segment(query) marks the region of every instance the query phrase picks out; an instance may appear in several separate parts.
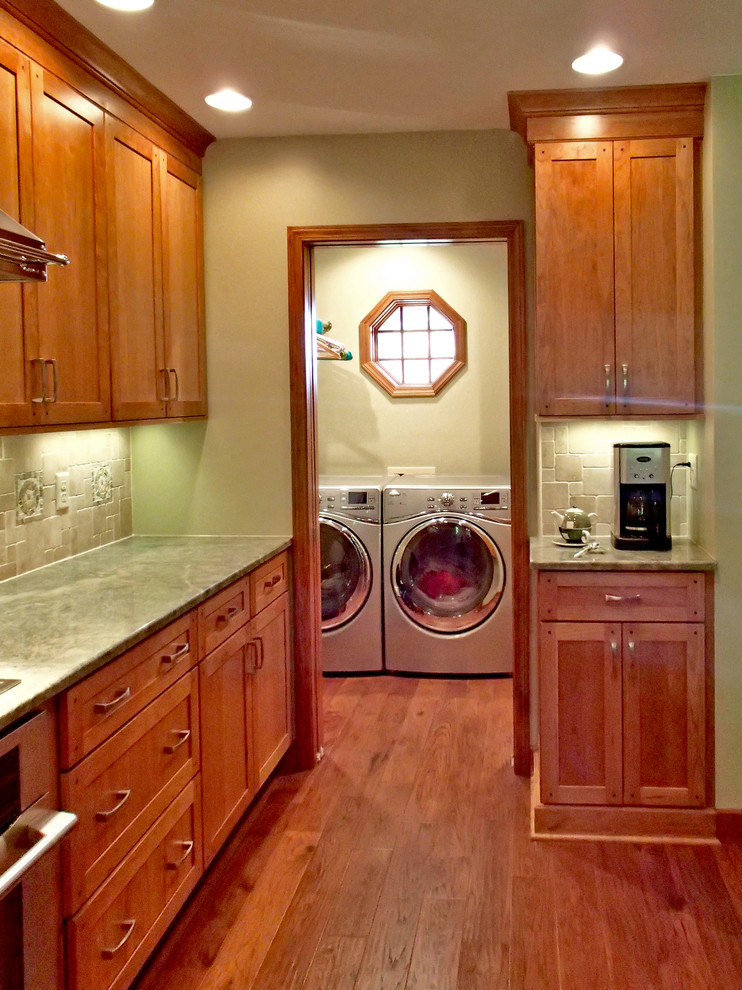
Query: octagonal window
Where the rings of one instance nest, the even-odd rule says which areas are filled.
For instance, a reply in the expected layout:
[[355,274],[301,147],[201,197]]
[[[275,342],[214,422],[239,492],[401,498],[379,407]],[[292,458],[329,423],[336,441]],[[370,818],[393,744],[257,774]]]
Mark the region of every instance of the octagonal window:
[[466,364],[466,324],[462,317],[433,290],[388,292],[360,323],[360,360],[362,369],[392,396],[435,396]]

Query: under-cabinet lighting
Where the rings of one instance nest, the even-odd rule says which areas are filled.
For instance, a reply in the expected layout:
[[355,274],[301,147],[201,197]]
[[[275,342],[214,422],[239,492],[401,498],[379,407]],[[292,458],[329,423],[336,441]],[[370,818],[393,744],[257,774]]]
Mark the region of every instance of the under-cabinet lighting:
[[575,71],[585,74],[597,75],[613,71],[622,65],[623,57],[604,46],[598,46],[585,54],[575,59],[572,63],[572,67]]
[[252,106],[252,101],[248,98],[232,89],[225,89],[205,97],[205,102],[209,105],[217,109],[228,112],[239,112],[247,110]]
[[140,11],[153,6],[154,0],[96,0],[100,4],[113,9],[131,12]]

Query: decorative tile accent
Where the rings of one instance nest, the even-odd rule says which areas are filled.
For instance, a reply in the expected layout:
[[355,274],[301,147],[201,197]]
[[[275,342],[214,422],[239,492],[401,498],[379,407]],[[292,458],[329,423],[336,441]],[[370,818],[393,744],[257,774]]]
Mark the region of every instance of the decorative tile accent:
[[110,461],[97,464],[92,466],[92,500],[94,506],[111,502],[113,498],[112,475],[112,466]]
[[[72,556],[131,535],[133,531],[131,485],[130,431],[124,428],[63,433],[33,434],[0,437],[0,580],[22,574],[54,561]],[[56,471],[69,471],[69,506],[63,511],[56,511]]]
[[16,510],[16,524],[21,525],[36,519],[43,518],[44,500],[41,471],[27,471],[15,474]]

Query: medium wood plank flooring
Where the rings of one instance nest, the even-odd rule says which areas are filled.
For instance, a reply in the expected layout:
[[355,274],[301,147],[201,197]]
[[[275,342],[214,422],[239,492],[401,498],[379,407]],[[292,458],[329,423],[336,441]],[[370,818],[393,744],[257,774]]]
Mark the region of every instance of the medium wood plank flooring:
[[717,847],[542,841],[529,839],[529,783],[514,776],[510,767],[512,686],[508,679],[476,680],[421,679],[384,676],[325,680],[325,758],[312,772],[279,776],[270,783],[224,849],[137,983],[137,990],[517,990],[739,990],[742,986],[742,848],[731,843]]

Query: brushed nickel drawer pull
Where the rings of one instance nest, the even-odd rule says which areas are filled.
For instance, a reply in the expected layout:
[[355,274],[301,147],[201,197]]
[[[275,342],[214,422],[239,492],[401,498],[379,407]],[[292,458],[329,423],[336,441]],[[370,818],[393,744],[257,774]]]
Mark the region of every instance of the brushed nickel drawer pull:
[[136,919],[130,919],[120,923],[121,927],[124,931],[124,935],[118,944],[114,947],[102,949],[101,954],[104,959],[112,959],[118,951],[124,946],[133,933],[136,923]]
[[185,850],[182,856],[176,860],[172,861],[167,861],[165,869],[174,870],[178,869],[180,865],[188,859],[194,847],[194,840],[182,840],[173,843]]
[[191,735],[191,729],[187,729],[185,730],[172,730],[173,734],[178,737],[178,742],[164,746],[164,753],[169,755],[174,753],[186,742],[187,742]]
[[114,807],[107,811],[99,811],[95,813],[95,821],[104,822],[108,820],[120,810],[130,797],[131,789],[113,792],[113,795],[117,802]]
[[605,398],[606,404],[610,404],[611,392],[611,365],[607,363],[604,365],[605,379]]
[[276,574],[271,580],[264,583],[264,590],[269,591],[274,587],[280,582],[282,578],[280,574]]
[[41,397],[32,397],[32,403],[41,404],[47,401],[46,363],[44,359],[40,358],[34,358],[30,360],[30,364],[32,365],[38,362],[40,370],[41,393],[42,391]]
[[227,622],[231,619],[241,611],[239,607],[235,606],[231,606],[223,613],[217,617],[216,622],[218,624]]
[[168,369],[162,367],[159,372],[165,387],[160,398],[160,401],[168,401],[172,398],[170,394],[170,381]]
[[255,637],[257,655],[256,670],[260,670],[263,669],[265,657],[265,651],[262,637],[259,636]]
[[635,658],[635,643],[633,640],[629,640],[628,644],[630,656],[632,660]]
[[46,365],[51,365],[52,369],[53,389],[52,396],[44,400],[54,404],[58,401],[59,387],[59,379],[57,361],[56,359],[48,359],[43,363]]
[[184,645],[176,647],[176,651],[171,654],[166,654],[161,656],[161,661],[163,664],[171,666],[177,664],[188,652],[190,647],[189,643],[184,644]]
[[641,601],[641,595],[637,593],[632,595],[625,596],[621,596],[606,594],[605,597],[605,602],[609,604],[616,603],[637,603]]
[[623,393],[625,398],[628,394],[629,380],[628,376],[629,374],[629,367],[627,363],[622,364],[623,382]]
[[175,380],[175,395],[169,395],[170,400],[179,401],[179,380],[177,370],[174,368],[168,368],[168,375],[172,375]]
[[94,704],[94,710],[95,714],[101,714],[105,715],[110,713],[118,706],[131,697],[131,690],[128,686],[121,691],[109,702],[103,703],[99,702]]

